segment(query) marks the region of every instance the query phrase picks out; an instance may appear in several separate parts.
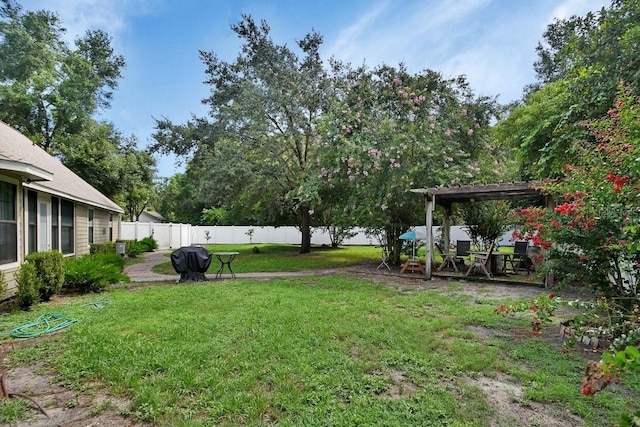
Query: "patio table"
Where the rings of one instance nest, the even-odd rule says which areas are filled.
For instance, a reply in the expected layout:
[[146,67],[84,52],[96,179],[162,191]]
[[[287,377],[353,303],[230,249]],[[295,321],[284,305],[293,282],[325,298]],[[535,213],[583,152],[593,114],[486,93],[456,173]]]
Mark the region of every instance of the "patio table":
[[216,279],[222,276],[224,270],[225,264],[234,279],[236,277],[231,267],[232,262],[239,253],[240,252],[214,252],[213,255],[215,255],[218,260],[221,264],[219,269],[216,274]]

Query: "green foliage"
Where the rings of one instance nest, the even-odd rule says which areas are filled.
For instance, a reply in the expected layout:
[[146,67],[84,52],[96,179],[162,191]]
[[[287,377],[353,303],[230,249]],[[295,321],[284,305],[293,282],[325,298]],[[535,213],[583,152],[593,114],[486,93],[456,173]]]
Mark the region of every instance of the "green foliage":
[[2,296],[3,295],[7,288],[7,284],[5,275],[3,270],[0,270],[0,296]]
[[158,244],[156,240],[151,236],[148,236],[137,242],[138,245],[142,248],[144,252],[152,252],[157,249],[158,249]]
[[304,194],[301,190],[315,174],[316,152],[321,143],[313,125],[327,103],[329,84],[319,53],[323,38],[313,31],[296,43],[301,56],[287,45],[277,45],[271,37],[270,29],[266,22],[256,23],[251,16],[243,15],[242,20],[231,28],[243,42],[242,49],[235,62],[222,61],[212,52],[201,51],[201,57],[206,67],[207,84],[211,86],[211,96],[204,101],[211,109],[212,122],[198,118],[182,126],[175,126],[165,120],[158,121],[154,137],[158,143],[154,148],[179,153],[195,151],[193,167],[203,173],[193,175],[197,193],[210,195],[207,199],[217,199],[205,204],[204,208],[224,207],[231,215],[254,219],[253,224],[298,224],[302,233],[301,252],[309,252],[311,243],[310,215],[315,199],[314,194]]
[[475,245],[486,249],[506,232],[512,224],[509,216],[510,208],[510,203],[502,201],[490,201],[488,202],[479,202],[463,204],[460,208],[462,218],[463,218],[468,233]]
[[37,252],[27,255],[26,261],[33,264],[36,270],[39,285],[38,290],[41,300],[48,301],[50,297],[61,290],[64,280],[64,259],[62,254],[58,251]]
[[105,289],[106,285],[122,282],[129,282],[128,276],[123,273],[124,267],[124,260],[120,255],[113,253],[100,253],[85,255],[79,258],[68,258],[66,261],[66,270],[64,278],[64,284],[66,288],[86,292],[99,292]]
[[15,274],[17,285],[16,299],[19,307],[24,310],[28,310],[35,304],[40,301],[40,295],[38,290],[41,286],[41,282],[34,264],[29,262],[24,262],[20,267]]
[[[481,156],[490,153],[499,162],[501,152],[487,149],[488,125],[495,111],[495,103],[491,99],[474,97],[464,77],[448,79],[436,72],[428,70],[411,76],[403,66],[396,68],[384,66],[371,71],[363,67],[354,70],[342,64],[334,64],[336,90],[342,95],[334,97],[331,107],[323,117],[319,128],[324,144],[321,152],[317,186],[324,203],[319,209],[332,209],[331,219],[342,216],[336,224],[364,227],[373,234],[380,234],[391,255],[392,262],[398,262],[401,243],[397,237],[413,225],[423,221],[423,200],[408,190],[417,186],[434,186],[471,183],[485,178],[479,166]],[[312,192],[313,187],[301,189],[303,193]]]
[[202,222],[208,225],[227,225],[226,222],[228,216],[228,212],[223,208],[212,208],[208,209],[204,209],[202,212]]
[[[616,355],[602,356],[606,364],[594,363],[587,366],[587,376],[583,384],[583,393],[590,395],[599,392],[615,380],[616,375],[607,369],[607,365],[615,365],[627,357],[633,359],[629,366],[633,368],[640,343],[640,298],[638,286],[640,278],[640,229],[640,200],[638,196],[640,180],[640,100],[629,87],[620,85],[616,102],[603,118],[584,123],[597,143],[577,142],[573,150],[579,154],[565,169],[564,179],[547,185],[546,190],[558,198],[560,204],[554,209],[529,208],[521,212],[525,233],[521,236],[551,251],[546,255],[553,262],[553,268],[566,275],[564,279],[575,279],[575,272],[581,272],[580,283],[593,289],[598,294],[598,301],[592,305],[599,310],[589,311],[572,319],[571,326],[576,328],[576,333],[595,334],[612,339],[611,352]],[[624,377],[634,372],[615,366]],[[628,414],[625,419],[631,419],[634,414]]]
[[104,241],[106,242],[98,243],[94,243],[90,245],[90,254],[114,253],[115,253],[115,242],[109,241]]
[[84,124],[91,121],[91,116],[99,109],[109,106],[111,90],[115,89],[125,63],[122,57],[114,54],[108,35],[101,30],[89,31],[75,41],[75,49],[70,48],[65,41],[65,31],[57,15],[46,11],[22,12],[21,7],[12,0],[3,0],[0,10],[0,55],[3,59],[0,64],[0,119],[12,125],[52,154],[60,154],[61,145],[71,142],[68,137],[82,133]]
[[204,191],[204,182],[201,183],[200,177],[205,177],[206,169],[200,174],[196,172],[192,172],[194,167],[192,162],[188,162],[186,173],[178,173],[169,178],[164,179],[158,186],[158,199],[157,211],[168,221],[176,223],[186,223],[196,225],[206,223],[202,216],[206,206],[215,203],[209,201],[211,196],[217,193],[214,191]]
[[143,210],[155,198],[153,178],[156,162],[145,150],[138,150],[136,146],[137,140],[133,137],[124,137],[109,123],[99,123],[88,121],[81,134],[75,135],[63,144],[60,149],[60,157],[63,163],[101,192],[110,198],[116,200],[126,208],[126,212],[135,219],[141,205]]
[[3,0],[0,14],[0,119],[19,130],[108,197],[122,204],[131,218],[136,218],[143,209],[154,201],[155,195],[153,180],[155,161],[146,151],[137,149],[137,142],[134,137],[124,137],[109,123],[96,121],[93,117],[98,111],[109,106],[112,92],[116,87],[125,63],[123,57],[114,53],[109,36],[102,31],[87,31],[84,36],[75,40],[73,49],[65,41],[65,31],[57,15],[47,11],[25,12],[12,0]]
[[125,252],[128,257],[135,258],[139,256],[146,251],[147,245],[139,242],[135,240],[130,240],[118,239],[116,243],[125,243]]
[[550,24],[544,34],[544,41],[538,47],[539,59],[535,66],[541,83],[532,87],[532,91],[527,94],[522,105],[516,108],[507,119],[500,123],[496,138],[509,143],[509,147],[518,148],[523,177],[544,178],[562,174],[565,163],[571,163],[578,154],[573,143],[576,139],[594,142],[580,124],[584,120],[600,118],[615,101],[617,84],[623,82],[635,90],[640,90],[640,61],[637,51],[640,35],[637,23],[640,19],[640,4],[636,1],[613,1],[609,7],[582,17],[574,16],[564,20],[557,20]]

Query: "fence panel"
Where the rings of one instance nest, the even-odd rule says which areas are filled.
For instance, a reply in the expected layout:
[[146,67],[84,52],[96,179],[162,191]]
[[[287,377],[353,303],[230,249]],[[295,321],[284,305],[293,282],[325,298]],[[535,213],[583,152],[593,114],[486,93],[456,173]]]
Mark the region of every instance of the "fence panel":
[[[289,244],[296,245],[301,243],[301,234],[297,227],[289,226],[278,227],[226,226],[193,226],[189,224],[122,222],[120,238],[138,240],[152,235],[158,243],[160,249],[168,249],[191,245],[218,244]],[[376,237],[368,235],[361,229],[355,228],[356,235],[344,241],[344,245],[378,245],[379,243]],[[330,245],[331,241],[328,232],[314,228],[311,241],[312,245]],[[452,226],[450,232],[451,242],[470,239],[463,226]],[[510,241],[511,233],[510,230],[497,241],[501,245],[513,245]],[[433,234],[437,239],[440,234],[440,227],[433,227]],[[420,234],[425,234],[425,226],[419,226],[414,229]]]

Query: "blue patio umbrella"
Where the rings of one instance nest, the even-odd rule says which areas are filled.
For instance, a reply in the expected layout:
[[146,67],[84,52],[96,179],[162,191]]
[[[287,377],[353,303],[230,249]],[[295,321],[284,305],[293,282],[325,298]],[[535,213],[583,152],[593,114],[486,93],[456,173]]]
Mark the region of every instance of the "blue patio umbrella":
[[400,235],[399,238],[403,240],[417,240],[417,235],[415,231],[411,230]]
[[404,233],[399,236],[400,239],[405,240],[412,240],[412,259],[415,258],[415,241],[418,240],[426,238],[426,236],[422,236],[417,234],[414,230],[410,230],[410,231]]

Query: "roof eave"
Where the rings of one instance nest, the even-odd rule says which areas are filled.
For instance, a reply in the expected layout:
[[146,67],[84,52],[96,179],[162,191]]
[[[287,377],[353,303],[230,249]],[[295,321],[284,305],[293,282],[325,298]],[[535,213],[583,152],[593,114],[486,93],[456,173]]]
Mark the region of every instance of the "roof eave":
[[0,171],[6,172],[12,175],[17,176],[28,182],[33,181],[49,181],[53,180],[53,173],[50,172],[27,163],[4,159],[0,159]]

